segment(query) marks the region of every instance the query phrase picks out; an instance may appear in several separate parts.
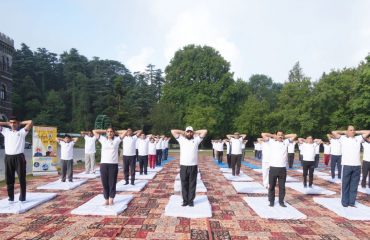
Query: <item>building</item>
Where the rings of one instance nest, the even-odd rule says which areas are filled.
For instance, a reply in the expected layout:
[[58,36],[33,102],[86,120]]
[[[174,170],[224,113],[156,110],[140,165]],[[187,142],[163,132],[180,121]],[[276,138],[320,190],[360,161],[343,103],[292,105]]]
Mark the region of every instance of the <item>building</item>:
[[12,114],[12,107],[11,100],[13,83],[12,74],[12,62],[14,51],[14,40],[2,33],[0,33],[0,121],[8,120],[6,118]]

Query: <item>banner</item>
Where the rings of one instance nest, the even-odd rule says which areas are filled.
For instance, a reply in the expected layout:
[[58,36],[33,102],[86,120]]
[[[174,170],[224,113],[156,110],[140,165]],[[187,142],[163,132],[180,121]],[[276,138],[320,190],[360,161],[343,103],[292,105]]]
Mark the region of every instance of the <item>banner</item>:
[[33,172],[34,175],[38,175],[57,174],[58,159],[57,158],[57,144],[56,140],[57,136],[57,127],[51,127],[33,126],[33,142],[32,146]]

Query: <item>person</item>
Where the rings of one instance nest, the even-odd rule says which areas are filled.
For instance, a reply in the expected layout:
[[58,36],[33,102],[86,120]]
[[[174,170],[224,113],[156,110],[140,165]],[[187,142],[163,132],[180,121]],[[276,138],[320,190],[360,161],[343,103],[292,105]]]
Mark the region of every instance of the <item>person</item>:
[[254,141],[254,158],[257,159],[258,153],[258,144],[257,146],[258,142],[259,141]]
[[215,145],[216,157],[218,161],[218,163],[222,163],[223,161],[223,154],[224,142],[220,139],[216,141]]
[[136,143],[137,139],[140,135],[142,132],[142,130],[136,130],[134,133],[131,128],[126,129],[128,130],[121,130],[117,131],[122,138],[123,146],[123,167],[125,183],[124,185],[128,185],[129,183],[129,175],[131,179],[131,185],[134,185],[135,180],[136,154]]
[[43,156],[42,151],[40,147],[38,147],[37,146],[36,151],[34,155],[34,157],[42,157]]
[[164,137],[162,145],[163,161],[167,161],[168,157],[169,142],[170,138],[165,136]]
[[320,156],[320,147],[321,143],[319,144],[317,144],[315,148],[315,163],[314,167],[317,168],[318,168],[319,164]]
[[90,174],[96,173],[95,172],[95,159],[96,147],[95,143],[97,139],[96,138],[91,130],[89,131],[82,131],[81,134],[85,141],[85,173]]
[[8,200],[10,203],[14,203],[14,192],[15,176],[15,172],[17,173],[20,185],[20,190],[19,201],[24,202],[26,201],[26,161],[24,153],[25,143],[25,138],[28,133],[31,129],[33,125],[32,120],[29,120],[20,122],[17,117],[11,116],[8,122],[0,122],[0,129],[1,133],[4,137],[5,159],[4,158],[5,170],[5,181],[7,186]]
[[53,148],[50,144],[47,148],[47,150],[45,154],[46,157],[56,157],[56,154],[53,150]]
[[61,164],[61,181],[64,182],[66,181],[66,177],[68,177],[68,182],[73,182],[73,148],[75,144],[78,140],[78,138],[73,138],[69,135],[67,134],[62,138],[57,137],[56,140],[59,144],[61,147],[61,158],[60,156]]
[[152,136],[149,138],[148,149],[148,156],[149,166],[152,170],[153,169],[156,167],[156,147],[157,139],[154,138],[154,136]]
[[365,142],[362,143],[363,149],[364,149],[363,153],[362,172],[362,177],[361,186],[362,188],[366,188],[366,179],[369,175],[368,186],[370,189],[370,136],[368,136]]
[[[108,127],[106,130],[102,130],[96,129],[92,131],[96,139],[100,142],[101,146],[101,159],[100,166],[101,180],[103,187],[104,205],[114,205],[114,200],[116,193],[116,189],[118,170],[118,154],[119,146],[124,136],[122,134],[119,136],[115,136],[115,132],[112,127]],[[106,133],[106,136],[101,135]]]
[[341,144],[342,150],[342,166],[343,170],[342,177],[341,202],[343,207],[355,207],[356,198],[357,196],[358,186],[360,181],[361,169],[360,153],[361,143],[369,136],[370,132],[365,130],[360,131],[356,131],[352,125],[349,125],[346,131],[331,131],[334,138],[338,139]]
[[162,148],[163,142],[163,136],[157,136],[158,142],[157,140],[156,147],[156,162],[157,160],[156,164],[157,166],[161,166],[163,154]]
[[223,141],[226,146],[226,152],[228,168],[231,168],[231,144],[229,140],[228,139],[224,139],[224,141]]
[[268,189],[269,185],[269,173],[270,165],[269,167],[270,152],[270,147],[268,141],[268,139],[258,138],[257,141],[261,144],[262,156],[262,172],[263,186]]
[[262,152],[261,145],[257,140],[256,146],[257,152],[256,150],[257,154],[257,159],[260,160],[262,159]]
[[331,149],[330,144],[329,142],[324,142],[323,147],[324,145],[324,163],[327,167],[328,166],[330,159],[330,153]]
[[304,188],[307,188],[307,175],[309,172],[309,188],[312,188],[313,182],[313,177],[315,165],[315,153],[317,146],[321,144],[321,139],[313,139],[312,135],[305,138],[307,139],[299,138],[298,137],[298,141],[301,146],[301,149],[303,157],[302,166],[303,164],[303,184]]
[[182,206],[188,206],[193,207],[196,193],[196,189],[198,169],[198,149],[199,145],[206,135],[208,131],[204,129],[202,130],[194,131],[192,127],[188,126],[185,131],[174,129],[170,131],[174,137],[178,142],[180,146],[180,175],[183,201]]
[[329,140],[331,148],[331,155],[330,159],[331,171],[331,175],[332,179],[335,179],[335,171],[336,167],[337,169],[338,174],[337,175],[338,179],[341,179],[342,165],[341,166],[342,154],[342,148],[339,139],[334,138],[331,134],[327,134],[327,136]]
[[140,175],[142,175],[144,172],[144,175],[147,175],[148,159],[149,140],[151,136],[152,135],[147,135],[147,136],[143,133],[141,133],[140,137],[137,139],[136,144],[136,145],[138,149],[138,158],[140,171]]
[[229,134],[227,136],[228,140],[229,139],[231,146],[231,161],[232,175],[235,176],[235,175],[239,176],[240,174],[241,161],[242,153],[242,148],[243,140],[246,136],[246,134],[242,134],[241,136],[238,132],[235,132],[233,135]]
[[291,142],[293,143],[289,143],[288,148],[288,165],[291,170],[293,167],[294,160],[295,150],[295,146],[297,142],[295,141]]
[[[246,160],[245,159],[246,145],[248,141],[249,140],[244,140],[242,144],[242,161]],[[262,150],[261,153],[262,155]]]
[[290,134],[284,135],[283,131],[277,131],[276,134],[266,133],[262,133],[261,135],[264,140],[269,143],[270,151],[270,159],[269,163],[270,167],[269,174],[269,180],[268,199],[270,203],[269,206],[272,207],[274,206],[275,198],[275,188],[277,180],[279,185],[279,205],[282,207],[286,207],[284,202],[285,194],[285,185],[287,173],[286,167],[287,165],[287,152],[288,144],[296,138],[297,134]]

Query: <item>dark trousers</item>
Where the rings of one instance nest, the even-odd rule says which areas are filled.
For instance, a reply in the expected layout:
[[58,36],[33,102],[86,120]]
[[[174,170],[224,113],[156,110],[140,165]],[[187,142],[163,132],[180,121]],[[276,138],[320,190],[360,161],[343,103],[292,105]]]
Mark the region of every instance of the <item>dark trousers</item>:
[[25,201],[26,199],[26,162],[23,152],[22,154],[12,155],[5,155],[5,161],[4,159],[5,167],[5,180],[6,180],[8,196],[10,201],[14,201],[14,192],[15,176],[15,172],[17,173],[20,185],[20,193],[19,200],[21,201]]
[[256,160],[257,156],[258,150],[255,150],[254,153],[255,153],[254,156]]
[[216,154],[217,152],[217,157],[216,157],[218,161],[218,163],[222,163],[223,159],[223,151],[217,151]]
[[231,154],[227,154],[227,160],[228,168],[231,168]]
[[300,161],[302,166],[303,166],[303,162],[302,164],[303,160],[303,155],[301,154],[299,154],[299,161]]
[[231,154],[231,161],[232,175],[234,176],[235,174],[238,175],[240,174],[241,160],[241,156],[243,155],[239,154]]
[[215,149],[212,149],[212,154],[214,160],[215,158]]
[[307,176],[309,173],[309,186],[312,186],[313,182],[313,177],[315,162],[313,161],[302,161],[303,167],[303,180],[304,186],[307,186]]
[[73,180],[73,160],[65,160],[61,159],[61,163],[62,165],[61,169],[62,181],[64,182],[66,181],[66,177],[68,177],[68,180],[71,181]]
[[123,168],[124,174],[124,178],[127,183],[129,180],[129,175],[131,179],[131,183],[134,183],[135,179],[135,166],[136,168],[135,156],[123,156],[123,160],[124,170]]
[[104,199],[113,198],[115,197],[116,193],[116,187],[118,171],[118,164],[113,164],[103,163],[100,165],[101,179],[103,187],[103,191]]
[[136,149],[135,162],[139,161],[138,155],[139,157],[138,153],[138,149]]
[[156,165],[160,166],[162,161],[162,149],[157,149],[156,152]]
[[365,188],[366,186],[366,180],[367,176],[369,177],[368,182],[368,186],[370,189],[370,161],[365,161],[365,159],[362,163],[362,179],[361,186]]
[[278,180],[279,190],[279,203],[284,203],[285,193],[285,184],[286,180],[287,172],[285,167],[270,167],[269,174],[269,183],[268,198],[270,202],[274,202],[275,200],[275,187]]
[[168,157],[168,148],[164,148],[166,149],[163,149],[163,160],[166,161]]
[[263,151],[259,150],[257,152],[257,159],[261,160],[262,156],[262,152]]
[[183,201],[185,203],[193,203],[196,193],[197,175],[198,171],[198,167],[197,165],[193,166],[188,166],[180,165],[180,175],[182,191]]
[[144,171],[144,174],[147,174],[148,160],[148,155],[144,155],[146,156],[138,156],[140,170],[140,174],[142,174]]
[[335,178],[335,169],[337,166],[338,175],[339,180],[341,177],[342,166],[341,165],[341,157],[343,156],[339,155],[331,155],[331,174],[332,178]]
[[354,206],[356,201],[358,186],[360,181],[361,167],[362,166],[353,166],[343,165],[342,187],[342,194],[341,201],[343,206],[347,206],[349,205]]
[[294,158],[294,153],[288,153],[288,164],[289,168],[293,168]]
[[314,167],[317,168],[318,168],[320,156],[320,154],[315,154],[315,162]]

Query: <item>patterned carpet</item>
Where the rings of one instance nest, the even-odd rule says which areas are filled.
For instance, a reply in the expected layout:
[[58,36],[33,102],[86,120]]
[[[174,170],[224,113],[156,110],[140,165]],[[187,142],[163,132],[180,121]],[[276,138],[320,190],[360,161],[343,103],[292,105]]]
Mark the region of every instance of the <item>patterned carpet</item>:
[[[164,210],[169,198],[173,194],[173,185],[179,163],[178,159],[168,162],[162,171],[139,193],[133,193],[134,199],[123,213],[116,217],[90,216],[78,216],[69,214],[72,210],[102,192],[100,179],[93,179],[72,191],[43,191],[46,192],[58,192],[58,196],[54,199],[25,213],[17,215],[0,214],[0,239],[148,239],[370,239],[370,221],[349,221],[313,202],[313,196],[306,196],[287,187],[286,201],[298,210],[308,216],[306,220],[268,220],[260,218],[241,198],[245,196],[267,196],[263,194],[237,194],[231,184],[223,176],[219,168],[210,157],[201,156],[199,166],[203,181],[208,190],[207,194],[211,204],[213,217],[208,219],[192,219],[168,217],[164,216]],[[42,176],[28,181],[28,192],[39,191],[36,187],[58,178],[54,176]],[[330,183],[315,177],[314,184],[318,185],[337,192],[338,194],[326,197],[339,197],[340,185]],[[243,165],[241,170],[261,183],[261,174],[258,173]],[[363,204],[370,206],[370,196],[359,192],[358,198]],[[1,199],[6,197],[6,186],[0,189]],[[294,171],[289,171],[289,175],[301,179],[301,175]],[[248,163],[260,166],[260,162],[248,159]],[[120,170],[119,180],[123,178],[122,170]],[[74,172],[79,172],[83,169],[78,169]]]

